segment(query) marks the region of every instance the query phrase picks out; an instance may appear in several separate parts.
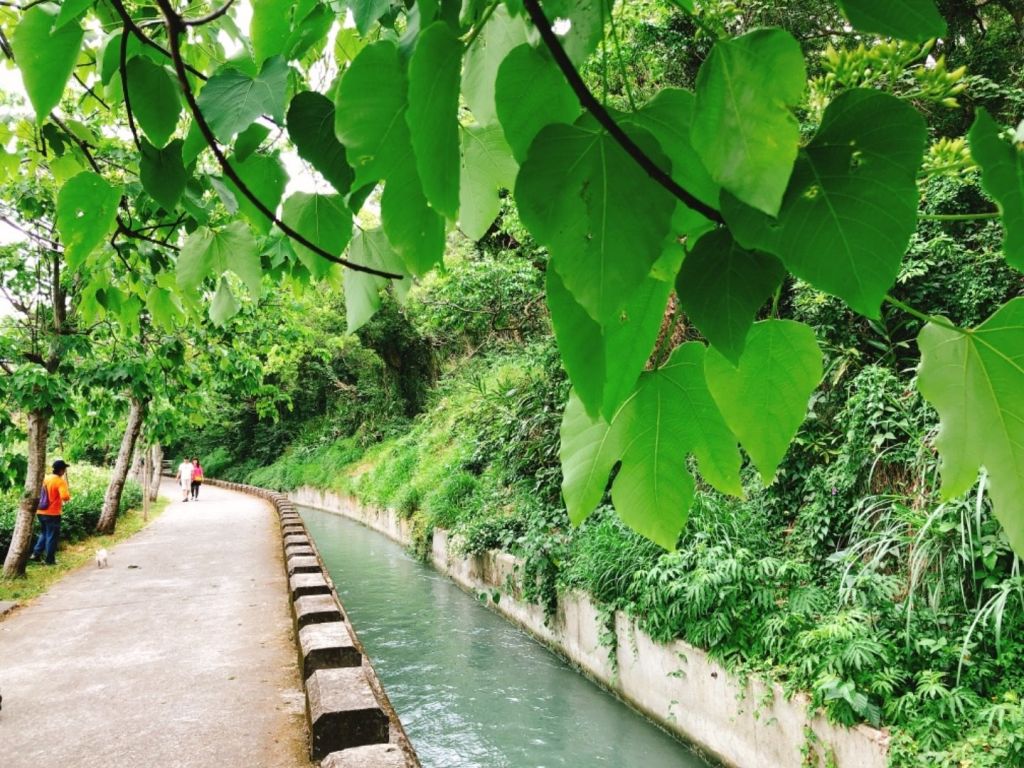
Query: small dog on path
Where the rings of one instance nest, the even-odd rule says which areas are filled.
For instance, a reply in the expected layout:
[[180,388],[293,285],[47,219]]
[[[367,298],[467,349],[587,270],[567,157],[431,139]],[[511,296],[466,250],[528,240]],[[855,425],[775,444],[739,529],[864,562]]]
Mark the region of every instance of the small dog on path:
[[104,548],[96,550],[95,556],[97,567],[102,568],[108,567],[108,551]]

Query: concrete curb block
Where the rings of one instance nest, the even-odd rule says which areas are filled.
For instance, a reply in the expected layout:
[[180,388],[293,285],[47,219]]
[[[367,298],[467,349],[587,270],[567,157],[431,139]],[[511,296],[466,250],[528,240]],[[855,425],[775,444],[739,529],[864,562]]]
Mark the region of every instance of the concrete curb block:
[[333,583],[294,503],[285,495],[266,489],[208,478],[206,482],[217,487],[252,495],[268,501],[278,513],[286,575],[288,579],[300,673],[304,683],[311,758],[338,768],[420,768],[419,760],[344,611]]

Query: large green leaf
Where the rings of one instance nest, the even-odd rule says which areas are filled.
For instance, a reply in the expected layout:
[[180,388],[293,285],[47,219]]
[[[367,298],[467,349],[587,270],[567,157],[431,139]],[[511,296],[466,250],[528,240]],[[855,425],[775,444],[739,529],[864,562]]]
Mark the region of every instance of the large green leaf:
[[54,30],[58,30],[70,22],[79,19],[86,10],[90,8],[94,4],[95,0],[64,0],[61,4],[59,12],[54,26]]
[[791,110],[801,99],[806,81],[805,65],[799,44],[789,33],[778,29],[761,29],[736,38],[718,41],[699,70],[696,87],[696,106],[691,127],[692,145],[715,181],[748,205],[771,215],[778,212],[796,158],[799,141],[799,125]]
[[[254,154],[240,162],[232,157],[230,161],[231,165],[248,188],[271,212],[275,212],[282,198],[287,182],[287,174],[281,161],[277,154],[266,155]],[[234,194],[239,210],[250,222],[256,231],[265,235],[270,231],[271,221],[240,190],[230,179],[224,178],[224,184]]]
[[694,482],[687,467],[687,455],[694,454],[703,478],[723,492],[740,495],[742,491],[739,474],[741,460],[735,438],[725,423],[707,388],[704,371],[705,346],[692,341],[677,348],[664,367],[641,375],[634,395],[625,403],[611,424],[622,447],[621,467],[612,487],[612,500],[618,515],[631,527],[667,549],[674,548],[694,497]]
[[350,5],[359,34],[365,37],[375,23],[391,6],[391,0],[351,0]]
[[221,327],[241,309],[231,290],[227,279],[222,277],[219,282],[218,288],[209,308],[209,315],[214,325]]
[[838,4],[853,27],[859,31],[894,37],[916,42],[924,42],[932,38],[945,37],[947,28],[946,21],[939,12],[933,0],[838,0]]
[[180,91],[177,82],[166,68],[155,63],[146,55],[138,55],[128,61],[126,67],[128,91],[134,116],[150,141],[158,148],[165,146],[175,130],[181,112]]
[[[340,257],[348,244],[352,233],[352,216],[340,195],[327,195],[298,192],[291,195],[284,203],[282,213],[283,221],[323,250]],[[298,242],[293,242],[295,253],[314,278],[324,278],[333,271],[334,264]]]
[[334,132],[335,112],[334,104],[322,94],[307,91],[297,94],[292,100],[287,117],[287,124],[289,135],[300,157],[312,164],[336,190],[341,195],[347,194],[351,186],[354,174],[347,161],[345,148],[337,139]]
[[587,518],[601,501],[608,483],[610,473],[623,451],[616,431],[602,418],[589,416],[576,392],[572,390],[564,412],[560,430],[560,456],[562,468],[562,493],[570,519],[577,525]]
[[58,29],[53,29],[60,10],[57,6],[47,3],[33,6],[22,14],[11,40],[11,47],[28,96],[35,111],[37,123],[41,123],[58,103],[77,60],[85,32],[78,22],[64,24]]
[[527,41],[527,27],[523,18],[513,18],[503,4],[499,5],[466,53],[462,81],[462,93],[474,117],[480,125],[489,126],[495,124],[498,120],[495,102],[495,85],[499,67],[509,52]]
[[270,134],[270,129],[259,123],[254,123],[240,133],[239,133],[235,141],[235,158],[239,161],[243,161],[253,154]]
[[725,421],[750,456],[765,483],[769,483],[806,415],[810,396],[820,382],[822,375],[822,356],[812,329],[804,324],[788,320],[768,320],[753,324],[737,367],[712,347],[706,355],[705,372],[710,391]]
[[933,322],[924,327],[918,337],[921,359],[917,388],[939,413],[940,427],[936,443],[941,460],[942,496],[947,499],[963,494],[977,481],[979,468],[983,467],[988,473],[988,488],[995,512],[1017,554],[1024,556],[1024,298],[1014,298],[975,329],[959,330]]
[[335,134],[346,149],[348,161],[355,170],[354,188],[386,178],[405,157],[410,140],[404,113],[407,106],[407,80],[395,45],[389,41],[380,41],[366,47],[358,54],[342,77],[336,94]]
[[110,184],[99,175],[90,171],[83,171],[65,183],[58,194],[56,205],[56,225],[65,250],[65,257],[70,269],[77,269],[85,260],[105,239],[115,225],[122,190]]
[[546,297],[562,359],[578,397],[592,415],[599,413],[609,420],[632,390],[650,356],[658,336],[671,287],[671,281],[648,277],[619,314],[602,326],[592,319],[567,290],[557,271],[548,269],[546,276]]
[[214,230],[204,226],[198,228],[187,238],[180,251],[176,267],[177,283],[185,290],[195,290],[209,277],[219,279],[229,270],[240,276],[254,296],[259,296],[261,290],[262,266],[256,242],[251,232],[244,222],[235,221],[220,230]]
[[684,260],[676,281],[676,290],[683,310],[713,345],[733,363],[738,363],[749,330],[757,312],[780,285],[785,275],[785,269],[777,259],[770,255],[744,249],[735,242],[728,230],[719,229],[702,236]]
[[260,115],[267,114],[279,122],[283,122],[286,91],[289,69],[283,57],[275,56],[265,61],[258,75],[253,77],[230,65],[223,66],[207,81],[198,97],[198,103],[216,138],[226,144],[236,134],[244,130]]
[[926,132],[923,118],[912,106],[893,96],[869,89],[852,89],[841,94],[827,108],[816,136],[800,155],[776,223],[724,194],[722,211],[736,239],[745,246],[778,254],[789,270],[818,288],[843,298],[856,312],[878,319],[882,299],[895,280],[903,256],[916,226],[918,198],[916,176],[923,154]]
[[250,23],[250,38],[252,43],[253,57],[257,64],[262,64],[266,59],[285,53],[291,26],[293,0],[253,0],[252,5],[252,15]]
[[565,51],[574,64],[578,66],[583,64],[600,43],[604,33],[604,26],[613,10],[614,0],[545,0],[542,4],[543,9],[550,20],[564,19],[570,22],[569,28],[561,37],[560,41]]
[[168,331],[173,331],[178,322],[182,319],[183,314],[173,292],[153,285],[147,295],[145,305],[154,323]]
[[402,258],[409,273],[416,275],[422,275],[442,262],[445,242],[445,220],[427,204],[410,152],[405,161],[398,164],[388,180],[381,198],[381,220],[388,239]]
[[580,114],[581,108],[577,98],[547,53],[524,43],[512,50],[499,66],[495,88],[496,112],[500,120],[505,137],[517,161],[524,162],[531,144],[543,127],[551,123],[573,123]]
[[500,126],[494,125],[484,127],[474,125],[462,128],[462,149],[460,182],[459,225],[462,232],[475,241],[484,236],[498,215],[500,205],[499,190],[513,188],[518,167],[504,138]]
[[685,189],[707,205],[717,208],[721,188],[711,177],[691,143],[690,133],[693,117],[695,98],[691,92],[675,88],[666,88],[659,91],[655,97],[637,111],[623,115],[621,120],[647,130],[657,139],[664,153],[670,158],[673,179]]
[[460,142],[458,116],[462,44],[446,22],[439,21],[432,24],[420,34],[409,64],[408,107],[406,115],[419,174],[425,196],[433,208],[453,221],[457,217],[459,202],[459,182]]
[[182,139],[175,139],[162,149],[157,149],[142,138],[140,165],[140,177],[143,187],[149,195],[167,211],[173,211],[185,189],[187,176],[182,160]]
[[[348,333],[353,333],[368,321],[380,306],[381,292],[389,282],[394,283],[397,294],[404,295],[412,282],[408,279],[397,281],[346,268],[344,272],[345,301]],[[405,270],[402,258],[392,247],[382,229],[378,228],[357,232],[350,245],[348,259],[354,263],[400,274]]]
[[[670,228],[675,199],[652,181],[607,133],[597,127],[589,116],[582,117],[575,126],[556,124],[545,127],[534,141],[517,178],[515,196],[522,220],[534,236],[551,251],[552,263],[579,304],[600,324],[615,318],[649,274],[660,255]],[[638,128],[627,128],[632,137],[662,168],[670,165],[649,133]]]
[[337,16],[328,4],[317,4],[310,12],[300,19],[297,19],[292,32],[287,39],[285,47],[286,58],[290,60],[300,60],[312,50],[321,52],[326,45],[328,33]]
[[971,154],[981,168],[983,188],[998,204],[1005,233],[1003,247],[1007,261],[1018,270],[1024,271],[1024,155],[1012,144],[1000,138],[999,128],[984,108],[979,108],[969,134]]

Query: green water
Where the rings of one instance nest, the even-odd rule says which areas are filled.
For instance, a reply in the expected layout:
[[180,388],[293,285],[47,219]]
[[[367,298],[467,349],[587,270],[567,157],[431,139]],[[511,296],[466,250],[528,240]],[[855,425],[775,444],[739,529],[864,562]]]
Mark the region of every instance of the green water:
[[579,674],[528,635],[505,621],[430,567],[415,560],[389,539],[343,517],[303,508],[302,515],[337,586],[340,597],[418,753],[424,768],[537,768],[607,766],[614,768],[696,768],[710,765],[688,749]]

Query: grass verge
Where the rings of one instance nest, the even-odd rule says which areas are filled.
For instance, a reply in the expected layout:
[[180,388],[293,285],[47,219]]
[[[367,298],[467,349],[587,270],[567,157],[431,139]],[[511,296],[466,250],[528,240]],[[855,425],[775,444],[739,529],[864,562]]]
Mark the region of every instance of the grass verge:
[[119,516],[116,531],[111,535],[95,535],[71,544],[63,544],[58,552],[56,565],[48,567],[30,560],[25,578],[0,579],[0,601],[10,601],[26,603],[45,593],[50,587],[70,572],[93,560],[95,551],[101,547],[109,549],[135,534],[159,516],[169,503],[168,499],[160,498],[151,504],[148,521],[144,521],[142,509],[131,509]]

